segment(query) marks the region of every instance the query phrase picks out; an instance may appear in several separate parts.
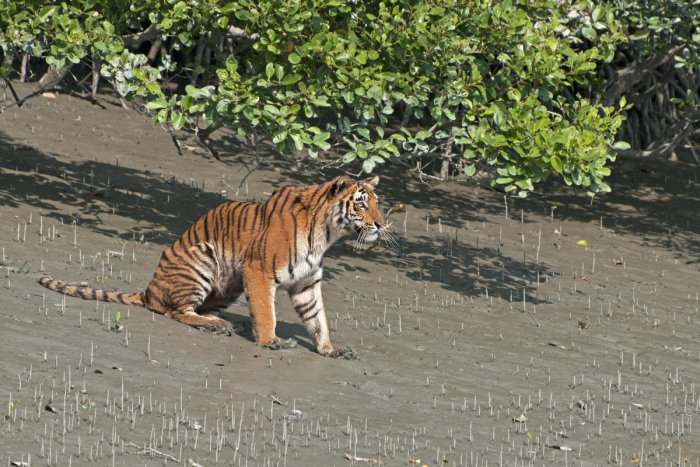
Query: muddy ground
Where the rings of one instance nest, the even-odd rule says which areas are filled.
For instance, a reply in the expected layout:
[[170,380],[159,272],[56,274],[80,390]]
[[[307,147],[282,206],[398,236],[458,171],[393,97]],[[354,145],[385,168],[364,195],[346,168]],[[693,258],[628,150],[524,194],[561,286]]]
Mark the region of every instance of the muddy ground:
[[[385,169],[378,191],[385,209],[400,201],[408,209],[391,217],[400,243],[399,251],[378,246],[356,253],[349,239],[334,246],[327,255],[324,291],[336,346],[352,346],[358,360],[332,360],[316,354],[286,295],[278,296],[278,336],[300,340],[296,349],[275,351],[257,348],[249,334],[224,337],[196,330],[144,310],[62,297],[36,284],[43,270],[67,281],[84,281],[133,292],[146,286],[162,250],[202,213],[227,199],[262,199],[280,184],[306,184],[325,179],[259,148],[262,166],[255,170],[255,150],[226,135],[218,135],[221,162],[186,140],[180,157],[167,133],[106,95],[96,106],[74,95],[36,98],[0,114],[0,414],[0,464],[39,465],[259,465],[318,466],[372,465],[345,455],[375,460],[386,465],[660,465],[700,465],[700,272],[699,167],[683,162],[617,168],[611,182],[615,192],[593,200],[554,184],[525,200],[504,199],[502,194],[459,181],[422,183],[414,174],[394,166]],[[245,302],[232,306],[224,316],[244,327],[249,320]]]

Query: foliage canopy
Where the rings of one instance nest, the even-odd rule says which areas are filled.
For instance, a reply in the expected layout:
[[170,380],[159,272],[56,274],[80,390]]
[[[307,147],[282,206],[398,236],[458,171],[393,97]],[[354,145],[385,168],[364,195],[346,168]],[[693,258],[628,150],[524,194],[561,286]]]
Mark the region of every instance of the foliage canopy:
[[339,164],[356,164],[369,173],[379,164],[395,160],[435,160],[473,175],[479,167],[494,172],[493,183],[524,196],[552,173],[592,194],[610,190],[604,179],[611,171],[606,165],[626,143],[613,143],[624,120],[625,98],[603,104],[592,92],[602,63],[614,61],[616,48],[625,38],[621,24],[615,18],[614,5],[582,0],[309,0],[259,0],[219,1],[145,0],[138,2],[103,0],[75,0],[58,3],[32,0],[0,0],[0,44],[6,60],[5,76],[27,55],[60,71],[84,62],[110,82],[121,96],[138,99],[154,114],[154,121],[197,132],[204,139],[216,128],[231,128],[243,136],[266,136],[282,151],[303,151],[311,158],[321,157]]

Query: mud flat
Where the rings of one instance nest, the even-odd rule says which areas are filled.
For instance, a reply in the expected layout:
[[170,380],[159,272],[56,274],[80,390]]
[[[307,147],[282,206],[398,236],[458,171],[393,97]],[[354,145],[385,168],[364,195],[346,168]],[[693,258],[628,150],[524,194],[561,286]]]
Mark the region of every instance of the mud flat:
[[[333,360],[316,355],[285,294],[278,297],[278,336],[300,340],[296,349],[273,351],[257,348],[248,332],[226,338],[195,330],[144,310],[62,297],[36,284],[43,270],[58,278],[133,292],[146,286],[161,253],[197,216],[226,199],[264,199],[277,184],[310,184],[318,179],[286,160],[269,161],[254,171],[255,151],[221,134],[221,162],[185,142],[179,156],[168,135],[135,112],[123,110],[105,96],[102,108],[61,93],[53,98],[39,97],[0,115],[0,333],[0,465],[287,465],[291,466],[400,465],[700,465],[700,313],[700,194],[698,167],[680,162],[618,169],[611,183],[615,193],[591,201],[564,188],[548,186],[544,195],[504,202],[503,194],[459,182],[423,184],[412,174],[386,171],[378,188],[384,207],[403,202],[408,209],[391,217],[401,243],[399,251],[377,246],[356,253],[349,240],[334,246],[327,255],[324,292],[336,346],[352,346],[358,360]],[[232,306],[224,316],[249,330],[246,304]]]

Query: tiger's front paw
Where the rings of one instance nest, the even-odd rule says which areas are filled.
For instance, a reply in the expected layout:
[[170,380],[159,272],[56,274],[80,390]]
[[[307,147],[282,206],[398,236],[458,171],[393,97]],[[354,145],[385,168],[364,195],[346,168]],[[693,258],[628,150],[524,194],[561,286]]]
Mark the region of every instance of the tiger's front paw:
[[276,338],[271,341],[263,345],[263,347],[271,350],[292,349],[297,347],[298,343],[295,338],[282,339]]
[[357,354],[353,351],[351,347],[347,346],[345,348],[339,349],[332,348],[328,349],[320,349],[319,352],[322,355],[332,358],[337,358],[341,357],[347,360],[354,360],[358,358]]

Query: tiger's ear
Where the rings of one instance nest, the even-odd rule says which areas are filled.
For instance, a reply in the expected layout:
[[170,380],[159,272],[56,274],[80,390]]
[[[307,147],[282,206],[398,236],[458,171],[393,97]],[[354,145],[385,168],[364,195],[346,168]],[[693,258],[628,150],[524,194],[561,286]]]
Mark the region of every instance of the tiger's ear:
[[342,175],[335,178],[332,183],[331,187],[329,191],[329,196],[334,197],[344,190],[351,182],[351,180],[348,176]]
[[373,188],[374,188],[378,185],[379,181],[379,176],[374,176],[370,178],[366,180],[365,179],[365,183],[369,185]]

